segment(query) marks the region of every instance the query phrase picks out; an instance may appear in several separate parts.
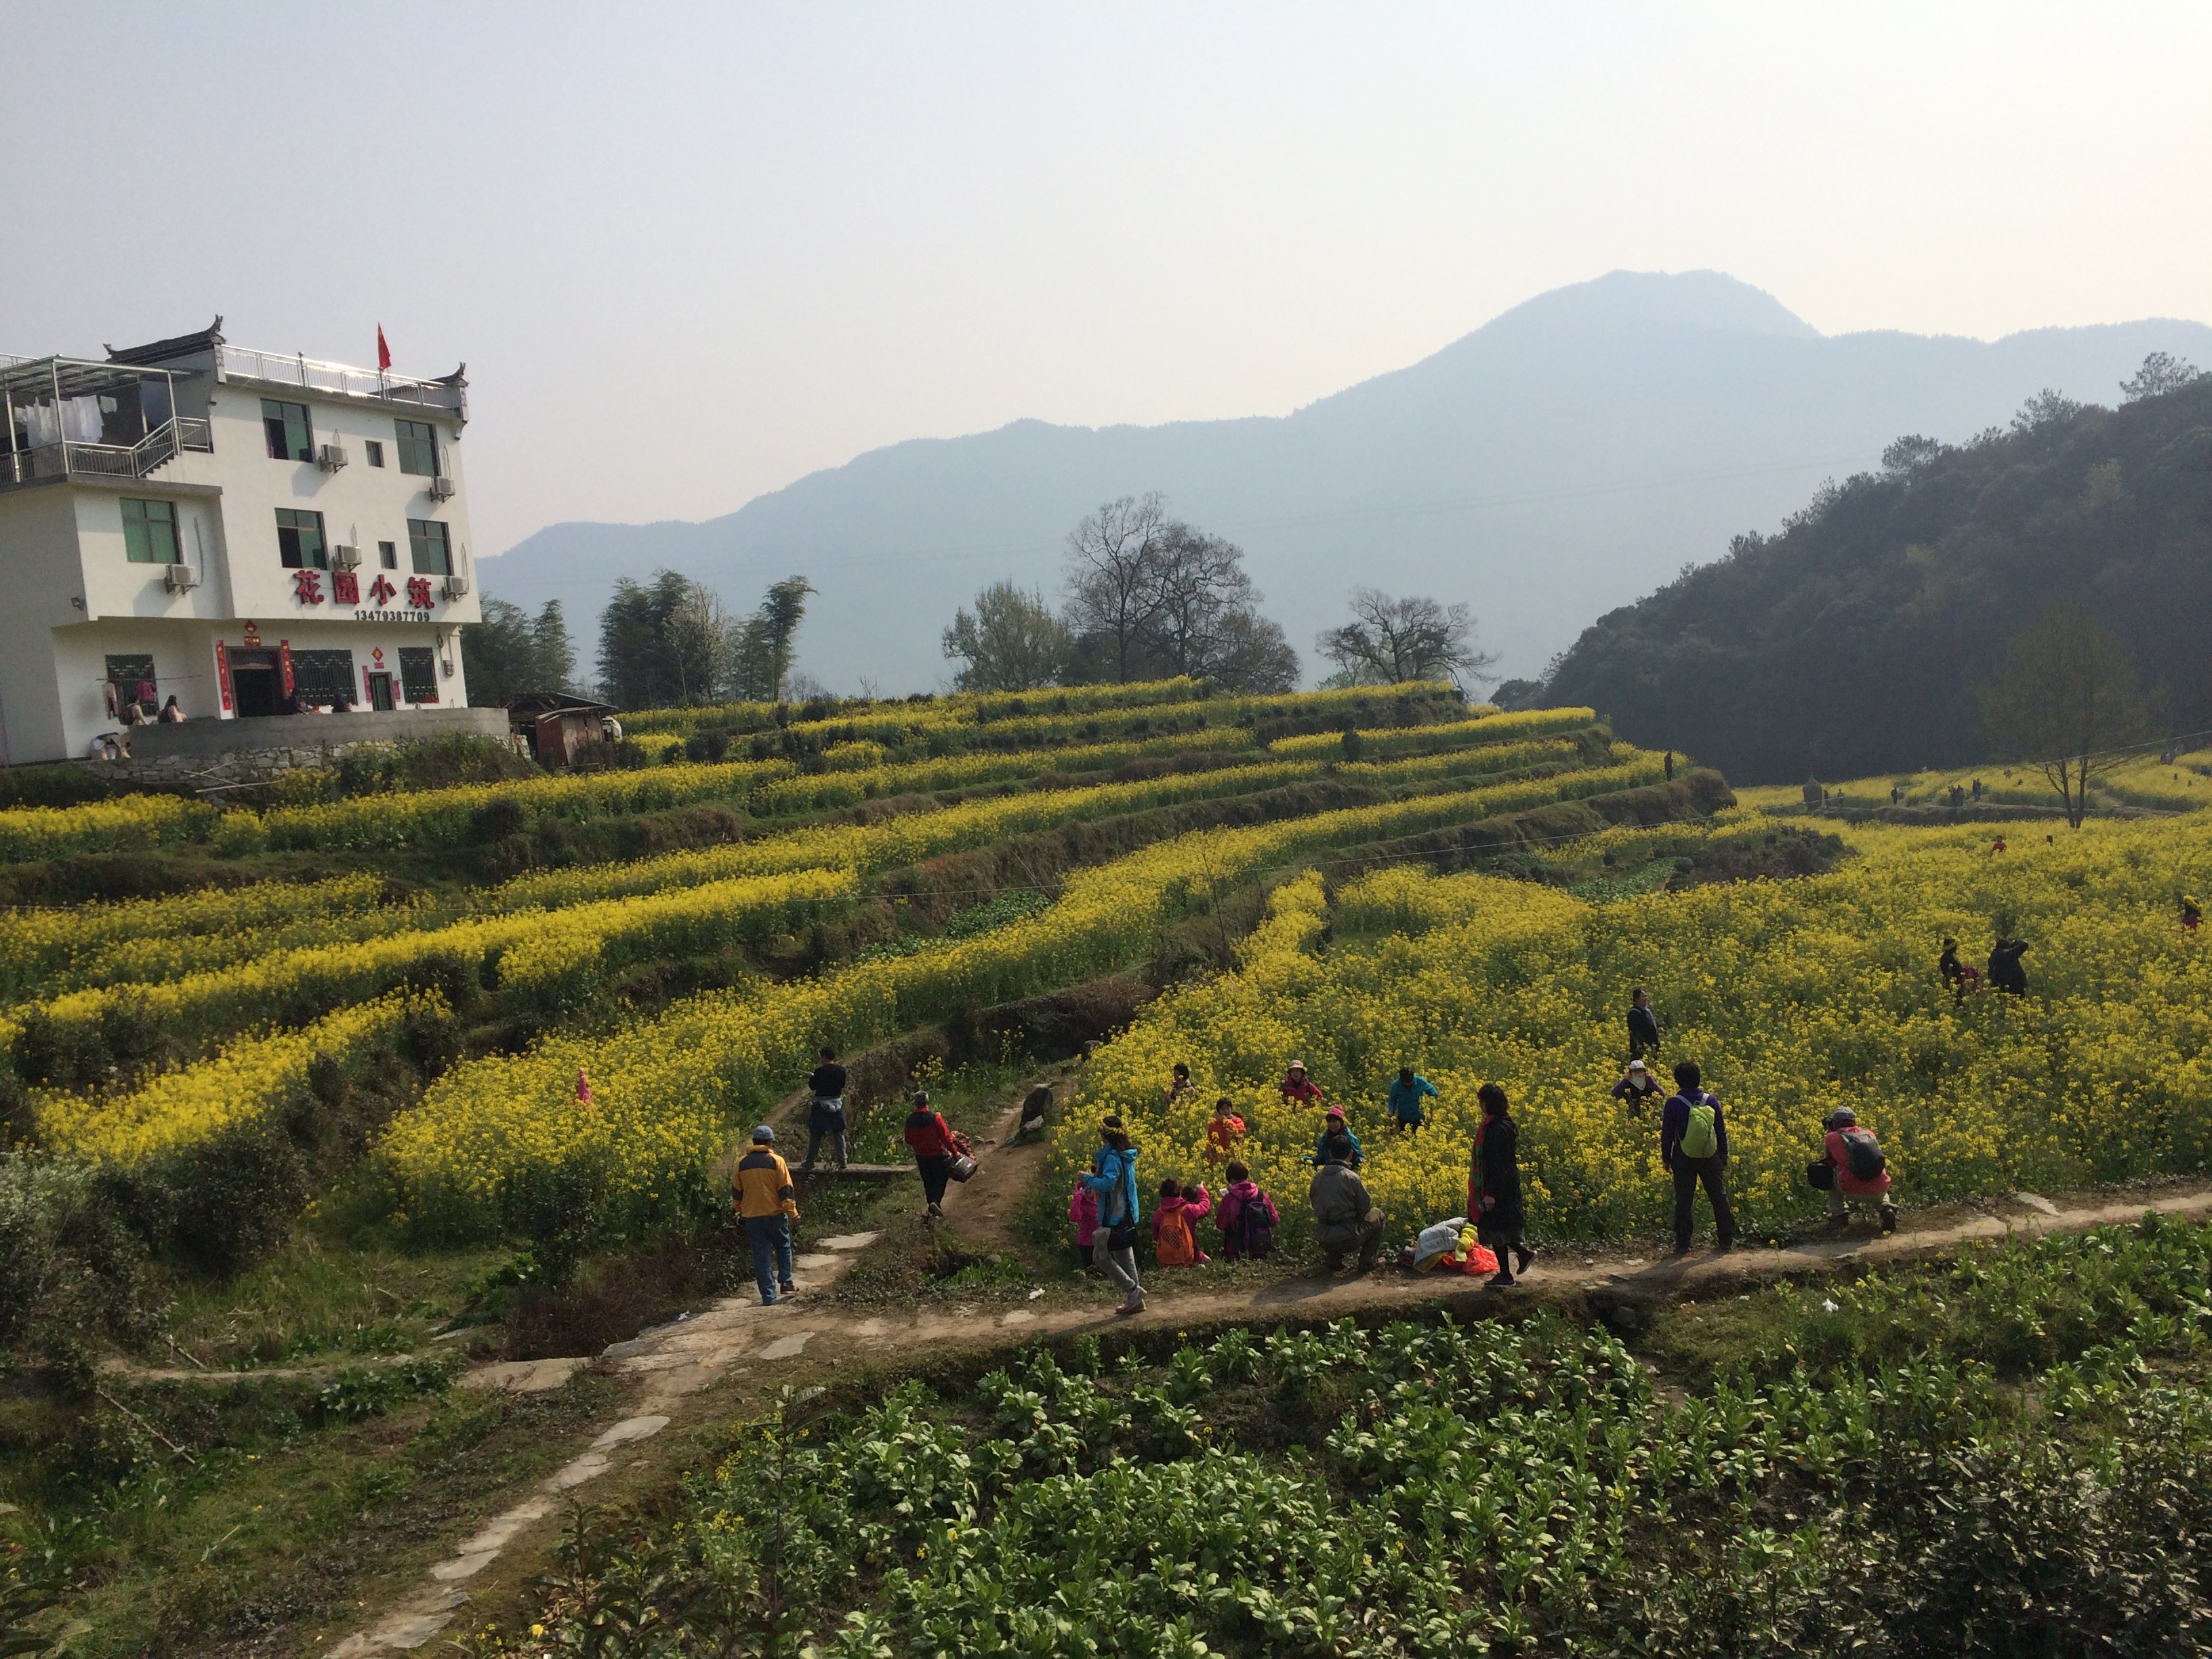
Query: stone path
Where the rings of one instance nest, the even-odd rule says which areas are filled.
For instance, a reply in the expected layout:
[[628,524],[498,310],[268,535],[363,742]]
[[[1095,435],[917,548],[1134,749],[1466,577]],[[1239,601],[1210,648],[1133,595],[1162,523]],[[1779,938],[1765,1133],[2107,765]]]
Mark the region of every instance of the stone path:
[[[820,1241],[818,1250],[795,1260],[803,1299],[763,1308],[750,1294],[724,1298],[698,1315],[652,1329],[605,1351],[598,1363],[638,1385],[635,1413],[608,1429],[530,1493],[429,1569],[428,1582],[368,1629],[332,1648],[330,1659],[349,1659],[422,1647],[445,1628],[468,1596],[461,1587],[534,1525],[552,1516],[561,1499],[616,1468],[623,1452],[663,1431],[690,1395],[718,1378],[797,1358],[818,1341],[817,1354],[866,1356],[957,1344],[1021,1341],[1120,1325],[1103,1285],[1097,1306],[1000,1310],[949,1305],[909,1314],[857,1317],[815,1300],[878,1235],[862,1232]],[[1979,1215],[1958,1223],[1881,1237],[1863,1225],[1793,1246],[1605,1261],[1572,1246],[1546,1253],[1525,1277],[1535,1295],[1549,1287],[1656,1300],[1691,1297],[1759,1280],[1819,1273],[1841,1262],[1937,1255],[1962,1243],[2136,1221],[2148,1210],[2173,1215],[2212,1213],[2212,1189],[2066,1209],[2033,1193],[2011,1194],[2017,1213]],[[1146,1288],[1153,1304],[1146,1322],[1261,1319],[1486,1297],[1482,1279],[1385,1273],[1364,1276],[1282,1278],[1247,1291],[1207,1291],[1156,1271]],[[556,1388],[588,1361],[562,1359],[484,1366],[465,1380],[468,1387]]]
[[[330,1659],[346,1659],[421,1648],[443,1631],[468,1597],[461,1586],[489,1566],[522,1532],[553,1516],[563,1498],[614,1468],[623,1449],[650,1439],[666,1427],[682,1400],[722,1376],[746,1369],[740,1362],[775,1363],[797,1358],[818,1333],[821,1317],[811,1319],[805,1303],[831,1285],[878,1234],[864,1232],[822,1240],[820,1249],[793,1261],[801,1297],[763,1307],[750,1293],[722,1298],[699,1314],[647,1331],[605,1351],[599,1363],[639,1385],[634,1413],[612,1425],[535,1487],[523,1501],[497,1516],[428,1570],[429,1582],[386,1612],[376,1623],[332,1647]],[[571,1358],[494,1364],[476,1369],[463,1380],[464,1386],[533,1393],[561,1387],[591,1360]]]

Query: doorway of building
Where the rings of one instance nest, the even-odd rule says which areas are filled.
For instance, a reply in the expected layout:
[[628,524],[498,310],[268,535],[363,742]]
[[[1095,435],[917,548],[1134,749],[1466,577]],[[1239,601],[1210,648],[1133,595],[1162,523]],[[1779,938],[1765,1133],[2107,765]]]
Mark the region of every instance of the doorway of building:
[[270,650],[233,649],[228,654],[236,711],[240,718],[272,716],[282,714],[283,702],[276,653]]
[[377,712],[392,712],[394,708],[392,675],[387,672],[371,672],[367,675],[370,708]]

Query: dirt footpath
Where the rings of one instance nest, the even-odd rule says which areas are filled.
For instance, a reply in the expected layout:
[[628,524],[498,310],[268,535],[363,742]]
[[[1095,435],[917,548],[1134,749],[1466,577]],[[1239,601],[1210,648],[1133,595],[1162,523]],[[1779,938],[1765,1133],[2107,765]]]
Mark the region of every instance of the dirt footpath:
[[[1514,1291],[1489,1291],[1480,1279],[1380,1271],[1364,1275],[1279,1275],[1225,1291],[1205,1279],[1155,1273],[1146,1284],[1151,1309],[1132,1322],[1115,1316],[1114,1293],[1101,1282],[1094,1305],[1040,1302],[1036,1308],[945,1305],[872,1314],[839,1306],[827,1292],[878,1235],[871,1231],[830,1238],[796,1261],[801,1295],[763,1308],[749,1291],[594,1356],[484,1367],[467,1379],[471,1386],[556,1388],[588,1364],[629,1380],[635,1389],[632,1414],[583,1445],[568,1463],[436,1562],[417,1589],[326,1652],[339,1659],[416,1650],[444,1632],[478,1585],[494,1602],[514,1593],[548,1558],[569,1504],[647,1489],[675,1474],[650,1444],[673,1424],[744,1414],[781,1386],[840,1368],[910,1362],[926,1352],[997,1346],[1119,1328],[1328,1317],[1364,1310],[1465,1302],[1504,1306],[1528,1298],[1606,1303],[1689,1299],[1869,1261],[1902,1262],[1948,1254],[1962,1244],[2138,1220],[2148,1210],[2179,1217],[2212,1215],[2212,1187],[2165,1187],[2138,1198],[2063,1204],[2022,1192],[1973,1213],[1936,1214],[1887,1237],[1863,1227],[1785,1247],[1694,1250],[1684,1257],[1613,1255],[1571,1246],[1544,1253]],[[1042,1142],[1009,1145],[1018,1109],[1008,1109],[995,1143],[979,1141],[981,1166],[975,1180],[947,1193],[947,1223],[966,1248],[1011,1242],[1016,1209],[1036,1177]]]

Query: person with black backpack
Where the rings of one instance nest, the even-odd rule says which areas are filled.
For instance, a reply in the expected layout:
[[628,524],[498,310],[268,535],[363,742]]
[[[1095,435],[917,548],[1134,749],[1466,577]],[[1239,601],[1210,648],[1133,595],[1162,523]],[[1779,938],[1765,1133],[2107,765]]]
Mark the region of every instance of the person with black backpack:
[[1723,1182],[1729,1150],[1725,1126],[1718,1096],[1702,1089],[1699,1066],[1686,1060],[1673,1067],[1678,1091],[1663,1103],[1661,1125],[1661,1156],[1663,1167],[1670,1172],[1674,1182],[1675,1254],[1686,1254],[1692,1243],[1693,1197],[1702,1182],[1713,1212],[1717,1248],[1723,1251],[1732,1249],[1735,1225]]
[[1824,1120],[1825,1158],[1813,1168],[1826,1166],[1828,1224],[1839,1229],[1848,1224],[1850,1201],[1854,1199],[1875,1202],[1883,1234],[1895,1232],[1898,1210],[1889,1199],[1891,1179],[1885,1156],[1874,1133],[1859,1125],[1853,1108],[1837,1108]]
[[1224,1259],[1228,1261],[1267,1259],[1272,1253],[1275,1229],[1279,1225],[1279,1215],[1273,1199],[1252,1179],[1247,1164],[1233,1160],[1226,1165],[1227,1187],[1216,1206],[1215,1218],[1224,1238]]

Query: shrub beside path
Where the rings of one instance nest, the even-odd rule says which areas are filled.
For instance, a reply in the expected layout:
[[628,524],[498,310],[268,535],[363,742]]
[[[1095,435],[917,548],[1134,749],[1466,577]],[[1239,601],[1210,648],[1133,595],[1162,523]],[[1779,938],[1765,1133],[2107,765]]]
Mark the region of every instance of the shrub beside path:
[[[742,1409],[723,1389],[702,1399],[711,1384],[750,1377],[771,1387],[818,1365],[909,1361],[927,1351],[994,1346],[1127,1327],[1103,1288],[1096,1306],[985,1310],[955,1308],[872,1316],[839,1307],[825,1294],[879,1234],[866,1231],[824,1239],[795,1262],[801,1295],[763,1308],[749,1294],[733,1296],[590,1357],[501,1363],[471,1371],[465,1384],[528,1391],[560,1387],[588,1364],[633,1382],[635,1409],[434,1565],[418,1588],[328,1651],[331,1659],[354,1659],[420,1649],[444,1631],[470,1598],[468,1584],[504,1557],[550,1551],[563,1508],[612,1473],[641,1461],[646,1443],[686,1415]],[[1780,1247],[1694,1251],[1687,1256],[1607,1256],[1589,1247],[1553,1247],[1529,1271],[1525,1291],[1489,1294],[1480,1279],[1381,1273],[1352,1277],[1288,1276],[1234,1290],[1182,1291],[1174,1279],[1148,1282],[1152,1307],[1139,1324],[1201,1325],[1324,1318],[1359,1311],[1443,1304],[1503,1309],[1532,1297],[1616,1317],[1623,1307],[1723,1293],[1872,1261],[1907,1262],[1972,1243],[2136,1221],[2147,1212],[2191,1217],[2212,1213],[2212,1187],[2167,1187],[2138,1199],[2064,1204],[2023,1192],[1957,1220],[1933,1217],[1887,1237],[1862,1231]],[[948,1193],[948,1213],[970,1212],[995,1231],[1032,1172],[1040,1148],[1006,1145],[1018,1109],[1011,1109],[998,1126],[1001,1146],[969,1184]]]

